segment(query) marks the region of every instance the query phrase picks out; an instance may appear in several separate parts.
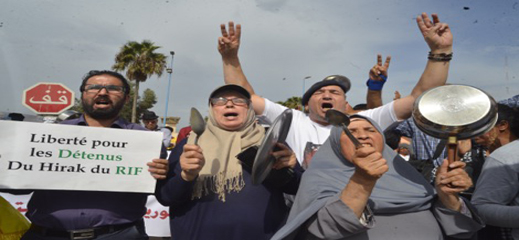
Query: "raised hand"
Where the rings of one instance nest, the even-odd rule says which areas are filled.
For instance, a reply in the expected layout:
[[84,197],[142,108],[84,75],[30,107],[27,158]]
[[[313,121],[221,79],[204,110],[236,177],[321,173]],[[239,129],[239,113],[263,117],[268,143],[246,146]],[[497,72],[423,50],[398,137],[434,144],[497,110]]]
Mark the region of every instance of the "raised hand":
[[202,150],[199,146],[191,144],[184,145],[182,156],[181,154],[180,159],[180,165],[182,170],[181,177],[186,181],[193,181],[198,175],[201,170],[205,164],[205,159],[203,155]]
[[357,149],[353,157],[352,162],[356,167],[354,175],[364,180],[373,182],[379,179],[384,173],[388,171],[387,161],[382,157],[381,153],[377,152],[374,147],[368,146],[364,146]]
[[241,31],[241,25],[237,24],[235,28],[234,22],[230,21],[228,24],[228,28],[227,30],[225,24],[220,24],[221,32],[222,36],[218,38],[218,50],[222,56],[222,58],[237,57],[240,43]]
[[452,53],[453,36],[447,23],[441,23],[439,19],[437,14],[431,14],[433,19],[432,22],[426,13],[422,13],[420,17],[419,15],[416,19],[418,26],[422,34],[432,53]]
[[395,91],[394,93],[394,97],[393,100],[396,100],[401,98],[401,93],[400,95],[399,91]]
[[388,70],[391,58],[391,56],[387,56],[385,61],[383,65],[382,61],[382,57],[380,53],[377,56],[377,63],[370,69],[369,74],[369,78],[376,81],[384,81],[381,75],[387,78],[388,74]]
[[464,169],[466,165],[466,163],[460,161],[456,161],[450,164],[449,164],[447,160],[445,159],[440,167],[439,167],[436,175],[435,184],[439,199],[445,207],[456,211],[460,211],[461,205],[458,195],[461,192],[465,191],[470,188],[473,184],[471,179],[468,175]]
[[153,159],[152,162],[148,162],[147,165],[149,167],[148,170],[155,179],[165,179],[169,170],[168,164],[168,160],[164,159]]
[[296,164],[297,160],[295,155],[293,151],[291,150],[285,145],[281,143],[276,143],[276,147],[277,146],[282,149],[280,150],[272,153],[276,160],[273,166],[273,169],[279,169],[287,167],[294,168]]

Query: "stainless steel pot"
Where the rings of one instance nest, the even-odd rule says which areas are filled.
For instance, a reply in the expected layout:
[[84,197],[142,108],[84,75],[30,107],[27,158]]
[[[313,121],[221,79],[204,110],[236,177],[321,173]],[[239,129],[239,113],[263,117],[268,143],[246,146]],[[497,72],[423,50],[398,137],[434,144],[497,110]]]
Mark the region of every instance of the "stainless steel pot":
[[[413,112],[413,117],[417,127],[425,133],[431,136],[442,139],[449,139],[449,145],[456,144],[457,140],[468,139],[482,134],[490,130],[495,124],[497,120],[497,106],[496,102],[490,95],[479,89],[471,86],[463,85],[446,85],[431,89],[423,93],[415,102]],[[449,162],[451,160],[449,155]]]

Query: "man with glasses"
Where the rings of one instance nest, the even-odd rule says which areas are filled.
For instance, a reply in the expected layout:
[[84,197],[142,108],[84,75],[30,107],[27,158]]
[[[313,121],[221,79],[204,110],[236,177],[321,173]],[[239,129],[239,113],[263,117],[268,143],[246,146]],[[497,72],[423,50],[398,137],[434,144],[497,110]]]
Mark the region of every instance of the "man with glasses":
[[[143,217],[146,211],[147,194],[136,193],[89,191],[35,190],[28,205],[28,211],[26,215],[32,222],[32,226],[22,239],[29,240],[40,239],[148,239],[144,229]],[[100,127],[139,130],[145,130],[141,125],[129,123],[119,116],[121,110],[129,98],[130,87],[127,81],[121,74],[110,71],[90,71],[84,78],[80,88],[81,94],[81,102],[85,113],[77,119],[65,120],[61,124],[78,125],[88,127]],[[167,159],[153,159],[148,165],[149,171],[155,179],[164,179],[167,173]],[[68,182],[74,179],[67,179]]]
[[158,116],[152,111],[145,111],[142,116],[142,120],[145,128],[152,131],[159,131],[163,133],[163,143],[166,148],[170,148],[171,145],[172,131],[173,130],[168,127],[159,127],[158,124]]
[[[309,88],[302,97],[302,104],[310,111],[308,115],[300,111],[295,111],[286,141],[296,155],[299,162],[304,165],[308,165],[313,154],[328,138],[332,126],[326,121],[325,112],[331,108],[345,113],[347,104],[346,95],[351,86],[350,80],[346,77],[339,75],[331,75],[316,83]],[[441,22],[436,14],[432,14],[432,20],[425,12],[416,18],[418,27],[430,50],[427,63],[423,73],[410,95],[396,100],[377,108],[360,112],[359,114],[372,118],[384,129],[396,121],[410,118],[415,99],[426,90],[445,84],[448,74],[449,62],[452,58],[452,48],[453,38],[449,26]],[[222,35],[218,40],[218,50],[222,56],[225,84],[236,84],[242,86],[250,92],[252,104],[256,115],[263,116],[272,121],[282,113],[286,108],[267,99],[256,93],[244,74],[238,56],[241,34],[241,27],[238,23],[235,29],[234,22],[229,22],[228,29],[222,23],[221,30]],[[367,83],[369,89],[380,91],[382,83],[369,79]]]

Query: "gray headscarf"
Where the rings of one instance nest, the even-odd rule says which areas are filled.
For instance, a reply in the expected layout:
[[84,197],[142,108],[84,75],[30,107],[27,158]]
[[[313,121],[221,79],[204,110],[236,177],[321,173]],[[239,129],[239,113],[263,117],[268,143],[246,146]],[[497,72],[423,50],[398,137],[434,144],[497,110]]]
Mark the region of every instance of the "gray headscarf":
[[[312,159],[312,163],[304,174],[286,225],[277,232],[273,239],[281,239],[298,230],[306,221],[323,207],[329,198],[340,194],[355,171],[355,166],[341,154],[340,138],[342,133],[342,128],[334,126],[328,139],[320,148]],[[382,154],[388,165],[389,169],[377,182],[369,199],[368,204],[374,214],[394,214],[423,211],[431,208],[431,203],[436,190],[410,165],[384,143]],[[362,118],[368,121],[383,135],[383,131],[373,120],[359,115],[354,115],[350,118]]]

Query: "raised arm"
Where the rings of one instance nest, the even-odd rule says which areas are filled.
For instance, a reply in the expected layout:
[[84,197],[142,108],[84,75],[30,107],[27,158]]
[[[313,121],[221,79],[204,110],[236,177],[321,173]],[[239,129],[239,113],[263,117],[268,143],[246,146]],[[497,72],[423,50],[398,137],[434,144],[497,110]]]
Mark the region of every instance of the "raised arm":
[[367,102],[367,109],[372,109],[383,105],[382,98],[382,88],[387,79],[388,75],[388,70],[391,58],[391,56],[387,56],[383,65],[382,62],[382,57],[379,53],[377,56],[377,63],[370,69],[369,74],[369,78],[367,82],[367,87],[368,85],[366,104]]
[[174,148],[171,153],[168,160],[169,164],[169,171],[166,179],[162,179],[158,181],[155,191],[155,195],[157,199],[162,205],[169,206],[173,208],[177,208],[191,201],[191,197],[195,180],[205,163],[205,159],[202,150],[198,145],[186,144],[182,142]]
[[350,236],[366,231],[373,226],[372,214],[367,204],[377,180],[389,169],[386,161],[379,152],[376,151],[374,147],[369,146],[365,146],[356,150],[354,155],[352,161],[355,166],[355,171],[340,194],[338,200],[332,199],[311,218],[307,222],[308,232],[320,239],[346,239]]
[[426,67],[421,77],[409,96],[396,100],[394,105],[396,116],[400,119],[405,119],[411,116],[414,101],[425,91],[435,87],[444,85],[448,76],[449,62],[452,57],[452,49],[453,37],[448,24],[440,22],[437,14],[432,14],[432,22],[425,12],[420,15],[417,18],[417,24],[424,38],[430,49],[430,53]]
[[376,152],[374,147],[363,147],[358,149],[357,149],[354,157],[352,161],[355,166],[355,172],[350,179],[350,180],[341,193],[340,199],[349,207],[350,207],[359,219],[366,206],[369,198],[377,180],[388,170],[387,162],[380,153]]
[[241,24],[234,25],[234,22],[230,21],[228,24],[228,30],[224,24],[220,24],[222,36],[218,38],[218,50],[222,57],[224,76],[224,80],[226,84],[235,84],[244,87],[251,95],[254,110],[257,115],[259,115],[263,113],[265,106],[265,101],[261,96],[256,95],[252,87],[248,81],[242,69],[238,56],[238,52],[240,44],[241,32]]

